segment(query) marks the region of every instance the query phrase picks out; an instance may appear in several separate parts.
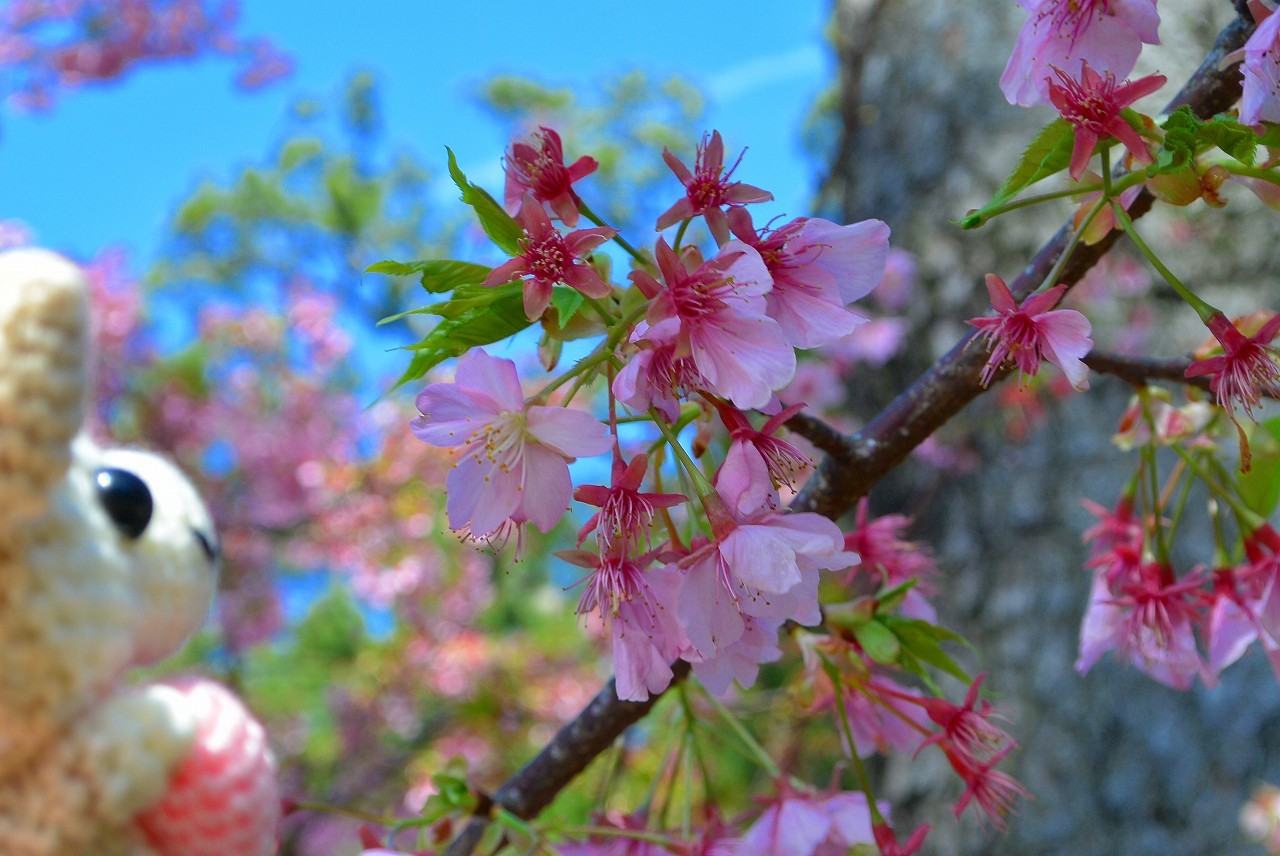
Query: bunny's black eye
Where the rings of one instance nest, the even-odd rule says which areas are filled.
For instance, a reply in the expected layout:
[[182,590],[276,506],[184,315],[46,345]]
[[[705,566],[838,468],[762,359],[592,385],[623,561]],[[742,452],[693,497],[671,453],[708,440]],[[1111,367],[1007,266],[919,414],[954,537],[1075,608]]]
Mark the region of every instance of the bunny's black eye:
[[100,502],[119,531],[129,539],[137,539],[145,531],[153,513],[153,498],[145,482],[137,475],[127,470],[109,467],[98,470],[95,477]]

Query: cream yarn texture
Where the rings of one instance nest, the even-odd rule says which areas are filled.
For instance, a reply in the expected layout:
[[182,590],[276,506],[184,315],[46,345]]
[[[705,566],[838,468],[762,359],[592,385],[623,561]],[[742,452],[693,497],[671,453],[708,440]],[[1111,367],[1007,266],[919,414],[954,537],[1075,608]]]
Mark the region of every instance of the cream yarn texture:
[[[193,747],[197,729],[180,693],[165,685],[126,687],[120,679],[127,668],[157,661],[175,652],[206,619],[216,585],[216,538],[210,517],[190,482],[165,459],[135,450],[103,450],[83,434],[88,353],[88,309],[85,282],[78,268],[60,256],[35,248],[0,253],[0,856],[154,856],[134,818],[168,791],[172,774]],[[142,533],[124,532],[104,501],[103,472],[140,478],[154,505]]]

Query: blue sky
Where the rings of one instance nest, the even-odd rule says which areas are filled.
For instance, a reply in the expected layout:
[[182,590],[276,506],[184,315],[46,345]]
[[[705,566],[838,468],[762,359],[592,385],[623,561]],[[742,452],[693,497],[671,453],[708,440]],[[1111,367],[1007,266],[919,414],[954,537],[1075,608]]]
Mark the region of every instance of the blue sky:
[[661,75],[681,74],[709,95],[708,125],[722,131],[731,150],[750,146],[739,177],[772,190],[779,201],[760,215],[801,214],[812,193],[815,171],[800,149],[799,127],[814,98],[832,77],[834,62],[820,36],[830,5],[824,0],[784,3],[747,0],[735,4],[662,0],[634,4],[491,2],[471,4],[405,0],[372,0],[358,4],[331,0],[244,0],[242,33],[268,35],[297,60],[296,72],[283,83],[248,96],[231,86],[236,66],[223,58],[145,68],[118,85],[68,93],[49,115],[26,115],[0,107],[0,218],[15,217],[34,227],[42,244],[85,256],[110,243],[124,243],[144,262],[156,248],[168,212],[203,176],[224,179],[261,158],[282,133],[286,106],[301,95],[335,93],[349,72],[365,67],[378,73],[390,140],[420,152],[429,165],[442,170],[445,144],[457,150],[465,169],[496,162],[505,143],[497,126],[472,104],[469,92],[493,73],[514,73],[559,86],[585,88],[611,73],[638,68]]

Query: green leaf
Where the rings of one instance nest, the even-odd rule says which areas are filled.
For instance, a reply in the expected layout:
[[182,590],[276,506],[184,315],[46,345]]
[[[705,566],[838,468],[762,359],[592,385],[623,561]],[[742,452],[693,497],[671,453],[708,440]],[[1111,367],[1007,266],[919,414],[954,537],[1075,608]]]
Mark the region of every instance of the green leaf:
[[871,660],[881,665],[892,665],[897,661],[901,646],[898,637],[888,628],[883,624],[877,621],[871,621],[858,626],[854,630],[854,636],[856,640]]
[[924,621],[896,616],[882,616],[878,620],[891,630],[901,644],[903,650],[924,662],[966,683],[971,683],[971,679],[964,671],[941,647],[940,642],[945,641],[963,642],[962,637],[950,631]]
[[433,314],[443,319],[417,344],[406,346],[414,355],[409,367],[396,383],[396,387],[421,377],[445,359],[459,356],[470,349],[506,339],[531,325],[524,312],[522,283],[517,282],[497,287],[462,286],[455,289],[451,299],[414,310],[413,314]]
[[191,345],[156,362],[151,369],[152,378],[159,376],[165,380],[149,380],[148,384],[158,384],[172,380],[176,380],[188,394],[199,399],[207,398],[213,391],[209,378],[208,362],[209,358],[208,350],[204,343],[197,341]]
[[481,265],[462,261],[444,260],[428,261],[421,269],[421,283],[425,290],[431,293],[441,293],[453,291],[463,286],[479,285],[489,275],[491,268]]
[[1180,169],[1191,162],[1198,150],[1200,121],[1187,105],[1183,105],[1173,112],[1162,125],[1165,135],[1161,150],[1156,157],[1154,166],[1156,171],[1162,173],[1169,173]]
[[552,292],[552,304],[557,310],[558,324],[562,329],[573,318],[585,301],[585,296],[576,290],[568,287],[556,286]]
[[1252,463],[1250,471],[1239,476],[1239,492],[1242,500],[1249,509],[1264,517],[1269,517],[1280,503],[1280,417],[1274,417],[1259,425],[1252,433],[1250,440]]
[[365,273],[377,273],[395,276],[405,276],[414,274],[424,269],[430,261],[420,261],[404,263],[391,260],[383,260],[370,265],[365,269]]
[[1200,120],[1186,104],[1173,111],[1162,125],[1165,137],[1161,151],[1156,159],[1155,170],[1162,173],[1175,171],[1190,163],[1194,157],[1211,147],[1216,147],[1245,165],[1253,165],[1259,140],[1251,128],[1226,115],[1218,115],[1207,121]]
[[993,198],[986,206],[968,215],[962,222],[963,228],[973,228],[985,222],[986,212],[1007,202],[1028,186],[1063,170],[1069,165],[1074,141],[1074,133],[1071,125],[1065,119],[1059,118],[1046,125],[1035,137],[1024,152],[1013,171]]
[[919,583],[919,578],[911,578],[901,583],[877,593],[876,598],[878,602],[877,610],[886,613],[890,613],[896,610],[905,598],[906,594]]
[[1251,128],[1240,123],[1233,117],[1226,115],[1218,115],[1204,125],[1202,130],[1205,141],[1217,147],[1229,155],[1247,166],[1252,166],[1255,161],[1258,138]]
[[288,172],[321,154],[323,150],[323,145],[320,140],[313,138],[300,137],[289,140],[282,147],[279,156],[279,163],[282,170]]
[[477,185],[468,181],[465,175],[457,165],[456,157],[452,150],[446,147],[448,154],[448,169],[451,177],[462,193],[461,200],[474,209],[483,229],[493,242],[507,254],[513,257],[520,254],[520,243],[524,236],[524,231],[493,197]]

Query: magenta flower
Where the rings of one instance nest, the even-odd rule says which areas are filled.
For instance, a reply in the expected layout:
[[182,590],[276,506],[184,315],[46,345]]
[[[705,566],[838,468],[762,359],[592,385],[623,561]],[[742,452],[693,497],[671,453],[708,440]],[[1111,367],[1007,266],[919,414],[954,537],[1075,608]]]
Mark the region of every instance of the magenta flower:
[[697,215],[702,214],[718,244],[723,245],[729,240],[729,229],[722,205],[736,205],[772,200],[772,194],[757,187],[729,180],[741,160],[742,154],[729,170],[724,169],[724,144],[718,131],[713,131],[709,141],[705,134],[696,151],[695,166],[693,172],[668,149],[664,148],[663,159],[685,187],[686,195],[660,216],[656,225],[658,231]]
[[1012,55],[1000,79],[1001,89],[1010,103],[1027,106],[1048,101],[1051,67],[1072,68],[1083,59],[1096,69],[1122,78],[1132,72],[1143,44],[1158,44],[1159,16],[1155,0],[1017,0],[1031,14],[1017,37]]
[[1011,745],[980,763],[945,746],[943,750],[957,775],[964,781],[966,789],[954,807],[954,815],[958,818],[971,801],[977,803],[984,819],[991,823],[994,828],[1002,832],[1007,829],[1007,816],[1012,812],[1017,800],[1029,796],[1028,791],[1009,775],[993,768],[1016,747]]
[[616,234],[616,230],[606,227],[577,230],[563,235],[553,226],[542,205],[526,192],[516,218],[527,234],[520,242],[522,253],[492,270],[482,283],[486,288],[524,278],[524,309],[530,321],[539,319],[550,303],[554,284],[564,284],[591,298],[603,298],[610,293],[611,287],[603,281],[592,265],[582,258]]
[[648,457],[643,453],[635,455],[629,464],[625,464],[615,446],[611,482],[608,488],[601,485],[582,485],[575,489],[574,498],[581,502],[599,507],[600,511],[591,517],[578,533],[579,546],[592,531],[596,531],[602,554],[608,552],[615,543],[623,553],[633,552],[641,542],[648,539],[650,527],[657,509],[672,507],[688,500],[681,494],[640,493],[640,489],[647,469]]
[[821,219],[798,218],[776,230],[756,230],[746,208],[736,207],[727,212],[727,222],[734,235],[759,252],[774,282],[766,298],[768,315],[778,321],[789,342],[796,348],[814,348],[840,340],[868,320],[845,309],[845,305],[870,293],[882,280],[889,251],[889,227],[878,219],[843,226]]
[[454,382],[429,384],[418,396],[416,403],[421,415],[410,422],[414,435],[433,446],[463,447],[447,478],[447,512],[451,529],[469,527],[471,536],[481,539],[497,531],[509,520],[518,526],[529,521],[545,532],[554,527],[570,504],[571,486],[567,463],[577,457],[607,453],[614,443],[605,426],[587,413],[560,407],[526,405],[514,363],[475,348],[459,359]]
[[988,702],[977,698],[980,686],[986,675],[982,674],[977,677],[967,692],[963,706],[958,706],[941,697],[930,697],[922,701],[922,705],[931,720],[942,729],[925,740],[925,744],[945,744],[961,755],[965,755],[976,764],[997,754],[1006,748],[1017,744],[1004,728],[994,721],[1008,719]]
[[1069,173],[1073,180],[1078,180],[1085,171],[1099,140],[1114,136],[1141,163],[1151,163],[1151,156],[1143,137],[1121,116],[1121,111],[1143,97],[1159,89],[1168,79],[1162,75],[1151,75],[1135,81],[1118,84],[1115,75],[1108,71],[1101,75],[1082,60],[1080,78],[1072,78],[1060,68],[1052,68],[1059,82],[1049,81],[1049,98],[1062,117],[1076,129]]
[[895,831],[886,823],[873,824],[873,833],[875,841],[880,851],[880,856],[912,856],[920,850],[931,828],[929,824],[923,824],[913,832],[905,843],[899,843]]
[[786,441],[773,436],[787,420],[804,408],[803,404],[793,405],[769,418],[759,430],[755,429],[741,411],[727,404],[717,403],[717,409],[731,437],[730,447],[715,479],[716,488],[739,513],[748,514],[764,507],[776,508],[779,504],[778,489],[784,485],[793,490],[797,490],[802,479],[815,464],[808,456]]
[[656,257],[665,285],[640,269],[632,272],[630,278],[652,302],[646,315],[650,327],[644,336],[658,343],[674,342],[674,357],[690,355],[708,390],[745,409],[767,405],[774,391],[786,385],[795,373],[795,355],[777,322],[767,316],[764,296],[773,284],[759,253],[739,241],[730,241],[711,259],[690,272],[661,237],[656,246]]
[[984,387],[989,385],[996,372],[1006,360],[1012,361],[1020,371],[1020,386],[1026,377],[1037,375],[1042,357],[1058,366],[1077,390],[1088,389],[1087,368],[1081,360],[1092,347],[1090,323],[1083,314],[1075,310],[1051,310],[1067,288],[1063,285],[1056,286],[1042,293],[1030,296],[1019,308],[1004,281],[994,274],[987,274],[986,285],[997,316],[968,319],[967,323],[980,329],[986,336],[991,355],[982,372],[981,382]]
[[504,165],[506,177],[504,201],[508,211],[515,212],[526,192],[531,193],[537,201],[547,204],[566,226],[574,227],[579,219],[578,198],[570,185],[596,171],[599,162],[588,156],[581,157],[571,165],[565,166],[561,140],[557,132],[545,127],[539,127],[527,141],[514,141],[506,154]]
[[1245,124],[1256,125],[1263,121],[1280,122],[1280,15],[1272,13],[1262,21],[1241,50],[1243,57],[1242,71],[1243,79],[1243,92],[1240,105],[1240,121]]
[[1235,407],[1238,402],[1250,418],[1255,418],[1254,411],[1260,404],[1261,396],[1280,397],[1280,366],[1276,365],[1280,354],[1270,344],[1280,333],[1280,314],[1273,315],[1253,336],[1247,337],[1220,312],[1210,317],[1206,324],[1223,348],[1224,354],[1193,362],[1186,370],[1186,377],[1210,376],[1210,387],[1218,402],[1235,419]]

